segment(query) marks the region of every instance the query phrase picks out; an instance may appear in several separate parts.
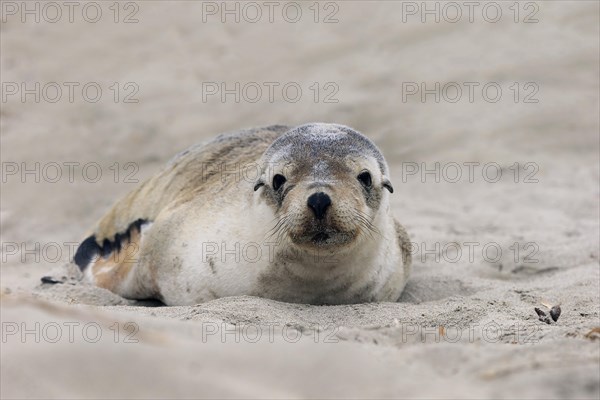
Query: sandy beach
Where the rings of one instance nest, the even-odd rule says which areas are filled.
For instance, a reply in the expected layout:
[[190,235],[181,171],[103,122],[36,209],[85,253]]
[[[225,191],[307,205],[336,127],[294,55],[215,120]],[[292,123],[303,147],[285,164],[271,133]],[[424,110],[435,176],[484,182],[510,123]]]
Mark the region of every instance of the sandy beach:
[[[1,47],[2,102],[0,115],[2,174],[1,207],[1,397],[6,399],[211,398],[460,398],[597,399],[600,395],[600,4],[592,1],[499,2],[501,17],[483,1],[473,11],[471,22],[465,2],[457,2],[462,19],[442,2],[428,2],[439,9],[439,23],[416,2],[370,1],[326,2],[278,2],[271,17],[264,3],[229,2],[234,14],[228,15],[222,2],[164,1],[96,2],[100,15],[84,1],[71,14],[59,1],[61,16],[38,1],[39,15],[25,14],[20,2],[2,2]],[[77,244],[114,202],[156,172],[177,152],[227,131],[274,124],[296,125],[314,121],[342,123],[365,133],[381,148],[390,166],[394,189],[391,206],[413,241],[413,274],[399,302],[332,306],[291,304],[253,297],[229,297],[187,307],[163,307],[151,302],[133,301],[68,278],[64,284],[40,284],[41,276],[75,277],[70,261]],[[548,324],[539,320],[534,308],[543,306],[561,305],[561,318]]]

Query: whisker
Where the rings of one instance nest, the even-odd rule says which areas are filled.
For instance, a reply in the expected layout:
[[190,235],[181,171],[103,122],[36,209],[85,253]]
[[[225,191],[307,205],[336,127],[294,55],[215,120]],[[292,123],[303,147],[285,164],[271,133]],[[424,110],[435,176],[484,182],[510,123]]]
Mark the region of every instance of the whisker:
[[279,227],[283,222],[286,217],[285,216],[277,220],[277,222],[273,227],[273,228],[266,232],[267,234],[275,231],[279,229]]
[[366,214],[360,210],[354,208],[356,220],[361,228],[362,226],[361,232],[365,232],[371,240],[376,240],[374,235],[383,236],[377,227],[370,221],[370,217]]
[[266,239],[269,239],[276,235],[280,236],[279,235],[279,233],[284,225],[286,224],[289,218],[287,215],[279,219],[276,225],[270,230],[269,230],[265,236]]

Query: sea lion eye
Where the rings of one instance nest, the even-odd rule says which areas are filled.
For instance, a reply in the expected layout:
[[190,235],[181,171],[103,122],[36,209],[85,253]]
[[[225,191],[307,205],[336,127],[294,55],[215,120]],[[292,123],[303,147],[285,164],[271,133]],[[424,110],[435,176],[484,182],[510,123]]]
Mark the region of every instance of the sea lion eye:
[[275,174],[273,178],[273,189],[276,191],[278,191],[283,185],[286,181],[286,179],[283,175],[279,174]]
[[357,178],[365,188],[370,188],[372,185],[372,181],[371,174],[367,171],[362,171],[357,177]]

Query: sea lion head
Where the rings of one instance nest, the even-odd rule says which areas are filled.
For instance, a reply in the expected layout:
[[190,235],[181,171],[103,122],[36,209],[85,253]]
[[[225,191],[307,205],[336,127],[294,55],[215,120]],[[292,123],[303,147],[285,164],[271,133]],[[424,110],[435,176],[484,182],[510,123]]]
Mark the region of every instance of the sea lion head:
[[275,140],[261,157],[261,175],[253,189],[273,208],[275,215],[275,225],[270,234],[280,240],[288,239],[295,247],[310,252],[329,250],[337,252],[351,249],[363,240],[376,237],[379,233],[374,221],[380,211],[388,207],[387,192],[393,192],[388,167],[380,150],[367,137],[348,127],[335,124],[313,123],[293,128]]

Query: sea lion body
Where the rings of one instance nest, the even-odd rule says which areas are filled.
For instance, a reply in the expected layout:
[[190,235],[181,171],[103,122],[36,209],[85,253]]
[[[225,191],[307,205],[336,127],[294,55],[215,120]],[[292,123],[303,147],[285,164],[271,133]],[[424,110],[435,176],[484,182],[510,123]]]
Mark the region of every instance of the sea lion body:
[[[338,304],[398,300],[408,277],[410,262],[408,238],[403,228],[393,219],[388,200],[391,187],[385,162],[372,143],[358,133],[340,125],[311,124],[299,127],[273,126],[223,135],[206,144],[194,146],[173,158],[163,170],[121,200],[101,219],[78,249],[74,261],[82,270],[87,280],[127,298],[138,299],[156,298],[168,305],[189,305],[227,296],[250,295],[290,302],[317,304]],[[376,156],[364,155],[365,149],[352,147],[357,139]],[[362,171],[361,180],[355,180],[362,170],[369,170],[368,177]]]

